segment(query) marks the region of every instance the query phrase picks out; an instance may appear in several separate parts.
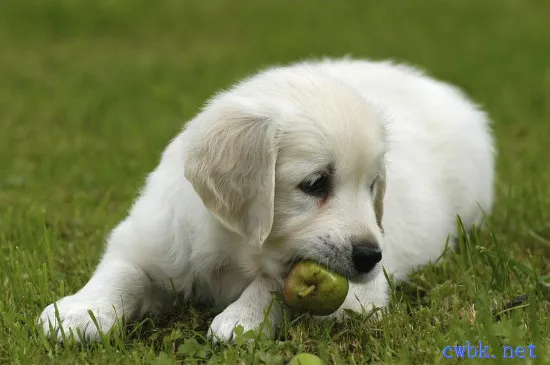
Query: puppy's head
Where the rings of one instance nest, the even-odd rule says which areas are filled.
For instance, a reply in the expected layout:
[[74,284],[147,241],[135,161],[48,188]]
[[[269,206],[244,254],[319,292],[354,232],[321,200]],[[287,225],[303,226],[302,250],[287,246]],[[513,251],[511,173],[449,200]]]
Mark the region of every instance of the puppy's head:
[[278,260],[282,267],[297,259],[313,259],[353,279],[362,277],[375,269],[382,256],[382,224],[385,183],[384,153],[386,145],[382,118],[355,90],[318,70],[302,67],[296,68],[281,68],[262,73],[238,85],[233,89],[214,98],[188,126],[189,144],[186,153],[185,174],[206,206],[226,228],[242,236],[252,245],[260,247]]

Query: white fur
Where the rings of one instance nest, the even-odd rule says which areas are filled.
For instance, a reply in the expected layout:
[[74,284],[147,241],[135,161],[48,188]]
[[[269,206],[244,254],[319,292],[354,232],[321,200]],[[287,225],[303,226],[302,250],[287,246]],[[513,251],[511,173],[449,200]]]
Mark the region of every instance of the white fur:
[[[126,320],[137,319],[149,310],[159,310],[174,288],[185,300],[227,307],[212,322],[210,336],[230,341],[236,324],[250,330],[261,325],[271,300],[271,291],[281,289],[282,281],[291,261],[297,257],[314,259],[348,276],[352,282],[346,303],[332,316],[340,318],[344,308],[360,311],[373,305],[383,307],[388,303],[388,286],[379,263],[370,273],[361,275],[353,268],[351,242],[358,238],[380,245],[385,269],[401,281],[413,270],[442,254],[448,237],[456,236],[456,215],[461,217],[467,229],[482,222],[483,215],[490,213],[493,197],[493,144],[486,115],[454,87],[435,80],[410,67],[390,63],[343,59],[306,62],[268,69],[215,96],[167,147],[157,168],[149,175],[146,185],[127,217],[110,234],[104,256],[89,282],[79,291],[56,302],[64,331],[79,329],[87,340],[98,340],[99,335],[87,312],[91,308],[104,332],[124,313]],[[333,166],[334,190],[324,204],[296,188],[300,182],[328,165]],[[43,311],[40,320],[47,335],[61,339],[53,303]],[[268,317],[274,330],[280,321],[281,308],[274,306]]]

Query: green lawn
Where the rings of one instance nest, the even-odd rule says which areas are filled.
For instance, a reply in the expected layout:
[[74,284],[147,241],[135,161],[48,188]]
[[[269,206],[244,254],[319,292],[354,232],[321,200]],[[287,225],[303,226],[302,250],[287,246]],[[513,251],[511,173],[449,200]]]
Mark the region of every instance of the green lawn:
[[[498,358],[493,363],[518,363],[518,359],[502,359],[504,345],[526,347],[524,363],[550,363],[550,161],[545,156],[550,148],[550,6],[549,0],[377,1],[254,1],[36,0],[2,0],[0,10],[0,363],[27,364],[179,363],[282,364],[298,351],[314,352],[334,364],[389,363],[457,363],[442,356],[444,347],[484,342]],[[267,65],[323,55],[340,56],[347,54],[375,59],[392,58],[419,65],[433,75],[457,84],[488,110],[493,120],[499,149],[497,196],[490,229],[462,239],[459,252],[413,275],[411,283],[394,289],[394,301],[380,323],[371,325],[359,316],[352,316],[345,325],[317,324],[305,318],[285,322],[278,340],[250,343],[214,348],[203,338],[214,313],[187,307],[175,309],[174,314],[130,325],[122,334],[112,334],[103,344],[84,347],[64,346],[45,340],[34,321],[46,305],[62,295],[75,292],[86,282],[99,259],[105,234],[124,216],[148,172],[154,168],[164,147],[212,93]],[[506,300],[530,292],[530,299],[496,317],[492,311],[503,311]],[[527,346],[534,343],[536,359],[531,359]],[[491,360],[465,360],[485,364]]]

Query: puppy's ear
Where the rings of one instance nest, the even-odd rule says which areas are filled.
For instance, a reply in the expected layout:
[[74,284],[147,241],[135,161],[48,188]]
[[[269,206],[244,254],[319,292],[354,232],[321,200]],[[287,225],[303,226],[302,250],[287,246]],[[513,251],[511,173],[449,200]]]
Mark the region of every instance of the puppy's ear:
[[376,190],[376,194],[374,204],[375,213],[376,217],[377,223],[382,232],[384,232],[382,221],[384,210],[384,199],[386,187],[386,179],[385,168],[382,168],[378,178]]
[[202,119],[195,126],[186,150],[185,175],[205,205],[219,220],[226,228],[244,237],[253,245],[261,246],[271,231],[274,213],[274,194],[276,150],[275,136],[276,130],[273,121],[266,116],[254,113],[252,104],[241,102],[223,103],[219,101],[211,104],[197,117]]

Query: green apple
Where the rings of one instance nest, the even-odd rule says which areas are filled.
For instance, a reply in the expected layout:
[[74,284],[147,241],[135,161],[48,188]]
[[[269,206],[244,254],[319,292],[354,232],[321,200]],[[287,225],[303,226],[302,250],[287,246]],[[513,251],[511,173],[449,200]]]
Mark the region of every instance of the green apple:
[[288,363],[288,365],[325,365],[326,363],[320,358],[315,355],[307,353],[302,353],[295,355]]
[[348,280],[343,276],[329,270],[315,261],[307,260],[296,263],[286,277],[283,294],[286,304],[291,308],[299,312],[308,312],[314,315],[323,316],[328,315],[336,311],[342,304],[346,298],[349,287]]

